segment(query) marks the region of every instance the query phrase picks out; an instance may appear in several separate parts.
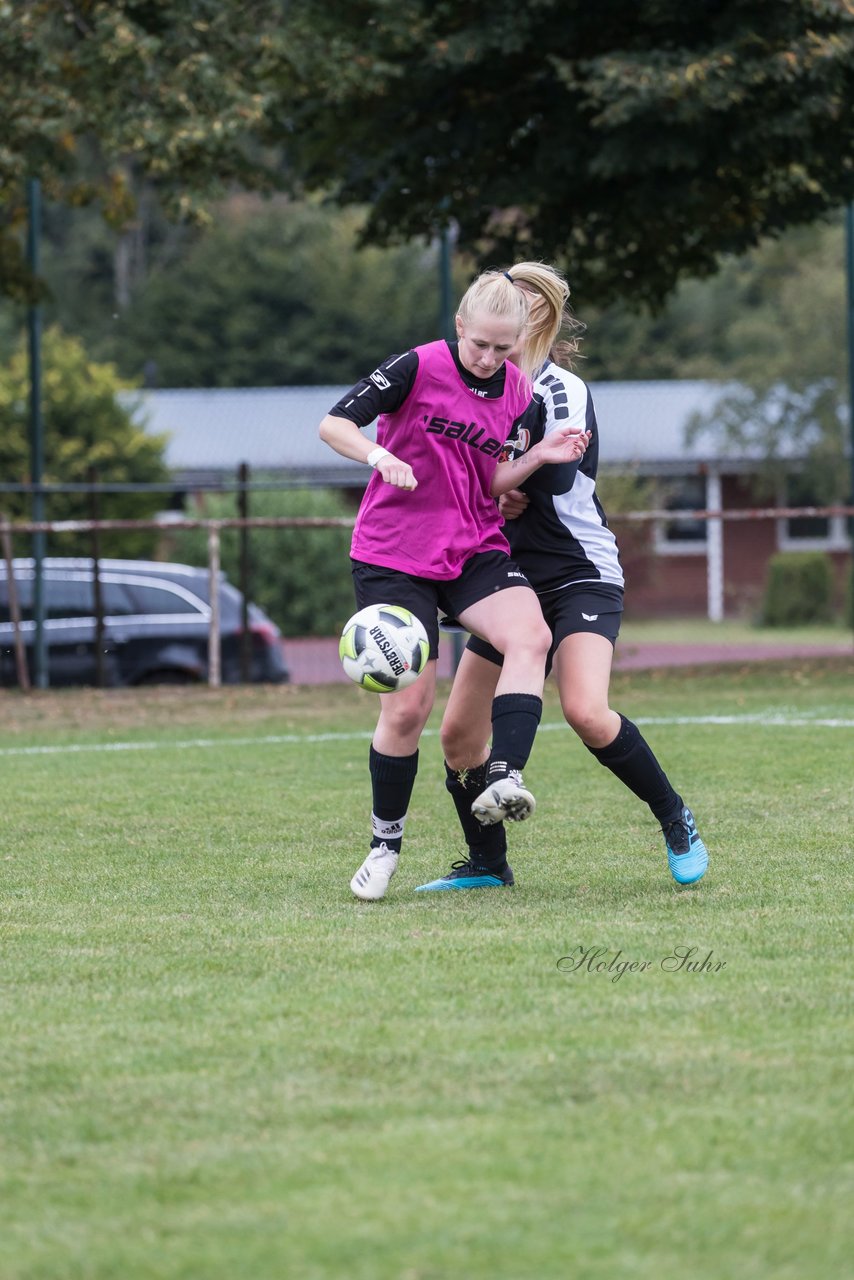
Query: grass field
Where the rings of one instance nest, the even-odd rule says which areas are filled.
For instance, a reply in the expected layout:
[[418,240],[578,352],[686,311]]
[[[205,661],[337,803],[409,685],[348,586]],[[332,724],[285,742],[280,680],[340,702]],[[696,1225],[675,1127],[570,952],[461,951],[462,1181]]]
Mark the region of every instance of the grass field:
[[717,644],[725,646],[764,645],[838,645],[840,649],[851,654],[854,648],[851,628],[839,622],[835,623],[779,627],[760,627],[747,621],[732,619],[713,623],[704,618],[650,619],[623,622],[620,632],[620,646],[650,643],[683,644]]
[[[510,831],[515,890],[417,896],[411,890],[460,855],[434,724],[426,736],[402,865],[384,903],[355,903],[346,887],[365,850],[372,698],[348,687],[95,693],[0,694],[0,761],[3,783],[0,1093],[0,1278],[7,1280],[738,1280],[842,1280],[852,1275],[852,889],[854,662],[839,659],[617,677],[613,704],[638,721],[696,814],[712,858],[702,885],[679,890],[671,880],[653,819],[563,728],[552,694],[526,779],[540,800],[534,820]],[[695,971],[679,963],[680,948],[694,948]]]

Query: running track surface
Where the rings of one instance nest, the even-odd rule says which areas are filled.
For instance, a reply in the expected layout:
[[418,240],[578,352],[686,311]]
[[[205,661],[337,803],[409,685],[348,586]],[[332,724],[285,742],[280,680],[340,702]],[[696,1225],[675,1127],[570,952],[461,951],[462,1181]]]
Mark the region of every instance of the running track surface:
[[[613,670],[622,671],[727,663],[745,663],[769,660],[788,660],[802,658],[854,656],[854,646],[849,639],[832,644],[802,644],[794,645],[767,643],[732,645],[707,643],[690,645],[668,644],[635,644],[618,640]],[[289,639],[284,642],[286,659],[291,675],[291,684],[323,684],[348,682],[339,662],[337,640],[324,638]],[[441,636],[438,674],[441,679],[452,676],[454,660],[454,642],[452,637]]]

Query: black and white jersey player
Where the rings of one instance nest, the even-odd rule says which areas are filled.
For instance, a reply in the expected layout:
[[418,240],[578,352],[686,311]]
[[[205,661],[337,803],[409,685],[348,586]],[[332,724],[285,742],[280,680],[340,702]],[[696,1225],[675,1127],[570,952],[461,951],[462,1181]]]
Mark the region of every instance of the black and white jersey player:
[[514,555],[522,564],[531,583],[541,597],[575,584],[607,584],[622,592],[624,579],[616,541],[595,490],[599,455],[599,432],[591,391],[579,376],[547,359],[533,380],[536,398],[542,404],[538,423],[527,438],[524,430],[508,443],[517,457],[556,427],[569,425],[589,434],[589,446],[580,461],[542,469],[521,486],[530,503],[518,518],[506,521],[505,530]]
[[[569,360],[577,349],[577,324],[567,309],[570,288],[557,269],[541,262],[516,263],[505,273],[533,302],[525,340],[512,355],[531,376],[539,412],[532,427],[525,419],[505,445],[516,460],[552,432],[568,429],[585,436],[586,449],[571,455],[578,460],[545,467],[499,499],[512,556],[535,589],[552,639],[546,666],[552,669],[563,716],[591,754],[648,808],[661,828],[672,878],[680,885],[694,885],[706,872],[709,855],[692,815],[637,726],[610,706],[609,687],[614,651],[623,612],[624,580],[617,545],[596,492],[599,434],[592,394],[584,381],[555,360]],[[504,657],[476,634],[471,634],[458,665],[439,730],[446,766],[446,786],[455,804],[468,854],[441,877],[418,888],[426,891],[510,886],[515,881],[507,859],[507,837],[503,823],[483,828],[469,820],[467,797],[481,785],[489,733],[486,712]],[[621,843],[618,830],[602,825],[609,850]],[[565,324],[571,339],[557,341]]]

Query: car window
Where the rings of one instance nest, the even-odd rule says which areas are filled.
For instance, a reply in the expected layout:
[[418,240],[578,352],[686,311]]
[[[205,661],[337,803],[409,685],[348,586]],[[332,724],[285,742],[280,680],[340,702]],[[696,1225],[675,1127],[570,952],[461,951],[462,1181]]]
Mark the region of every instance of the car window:
[[128,590],[123,584],[112,582],[101,582],[101,589],[102,606],[104,615],[108,617],[126,616],[134,614],[137,610]]
[[54,579],[47,577],[44,583],[45,619],[58,619],[76,617],[91,617],[94,613],[94,586],[92,581]]
[[[15,578],[15,584],[21,621],[29,621],[32,617],[32,579],[25,579]],[[0,623],[11,623],[11,612],[9,603],[8,582],[4,577],[0,582]]]
[[136,583],[132,583],[127,588],[134,601],[134,612],[140,614],[172,614],[181,613],[202,616],[199,607],[179,593],[168,588]]
[[[53,620],[95,616],[94,579],[62,579],[45,576],[44,583],[45,618]],[[105,617],[128,616],[140,611],[125,586],[120,583],[101,581],[102,610]],[[34,580],[31,576],[16,580],[16,585],[21,621],[33,621],[33,602]],[[4,578],[0,583],[0,622],[11,622],[7,582]]]

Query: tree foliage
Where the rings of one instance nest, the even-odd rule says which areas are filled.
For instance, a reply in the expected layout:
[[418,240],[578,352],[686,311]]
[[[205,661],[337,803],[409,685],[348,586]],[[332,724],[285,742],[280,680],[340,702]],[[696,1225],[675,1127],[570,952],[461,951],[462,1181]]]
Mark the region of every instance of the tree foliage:
[[269,204],[235,199],[219,211],[217,223],[173,262],[151,273],[133,303],[111,325],[110,353],[128,375],[141,375],[146,365],[159,386],[272,386],[355,382],[392,351],[434,339],[440,331],[438,251],[407,246],[393,249],[355,248],[362,215],[354,209],[338,213],[281,199]]
[[695,379],[738,381],[764,389],[772,382],[809,383],[834,378],[841,397],[846,383],[846,281],[844,231],[840,216],[802,228],[794,228],[748,253],[723,259],[716,275],[705,281],[683,281],[659,311],[633,313],[621,302],[602,308],[583,298],[578,313],[588,326],[581,371],[589,381]]
[[555,260],[588,298],[661,302],[683,278],[714,273],[721,254],[739,254],[788,226],[807,223],[854,197],[854,5],[851,0],[714,0],[698,6],[672,0],[531,0],[493,0],[487,10],[443,0],[108,0],[0,0],[0,267],[5,292],[23,298],[28,284],[21,243],[25,179],[40,177],[49,200],[97,201],[116,228],[132,223],[141,181],[151,182],[174,217],[193,217],[222,185],[302,187],[341,203],[370,207],[364,238],[380,245],[433,236],[440,225],[456,224],[461,246],[489,264],[531,255]]
[[[147,255],[148,266],[126,311],[118,312],[112,299],[111,234],[92,211],[47,207],[42,260],[51,295],[44,305],[45,319],[80,335],[93,359],[114,361],[125,376],[139,379],[149,361],[155,361],[159,386],[291,385],[351,379],[402,342],[436,336],[440,306],[440,278],[435,247],[355,248],[361,214],[275,198],[233,197],[215,209],[214,225],[206,231],[170,230],[158,219]],[[726,258],[710,280],[683,282],[658,312],[630,311],[623,302],[601,307],[573,284],[573,302],[587,329],[577,370],[590,382],[702,378],[767,386],[770,381],[834,379],[841,399],[846,385],[846,308],[844,227],[840,216],[791,230],[746,254]],[[472,263],[455,251],[451,297],[456,301],[471,275]],[[12,345],[11,307],[0,308],[0,360]]]
[[283,98],[291,161],[307,182],[372,208],[366,234],[382,243],[417,235],[451,218],[459,227],[461,243],[492,264],[521,256],[556,259],[588,297],[661,301],[683,277],[711,274],[721,253],[739,254],[789,225],[808,222],[854,196],[854,7],[849,0],[722,0],[697,6],[677,0],[543,0],[523,6],[516,0],[492,0],[488,12],[450,0],[420,0],[397,6],[382,0],[330,0],[321,7],[308,0],[294,10],[315,15],[317,45],[327,66],[324,109],[317,113],[319,74],[307,73],[296,108],[292,83]]
[[[110,365],[91,364],[79,342],[52,329],[45,334],[43,348],[42,410],[44,441],[43,482],[47,485],[89,484],[92,470],[99,484],[164,484],[169,474],[162,456],[166,440],[146,433],[117,399],[118,392],[129,388]],[[21,349],[6,366],[0,366],[0,474],[8,483],[25,484],[31,480],[29,393],[29,371],[26,353]],[[100,518],[143,519],[152,517],[163,504],[162,493],[104,493],[100,498]],[[53,520],[92,518],[90,499],[84,494],[53,493],[46,496],[46,518]],[[151,553],[155,535],[151,532],[109,534],[108,554],[132,556]],[[31,519],[31,498],[25,494],[0,494],[0,503],[12,519]],[[87,535],[62,534],[50,547],[55,554],[90,554]]]
[[[252,573],[249,594],[280,626],[286,636],[328,636],[339,632],[353,608],[349,552],[352,530],[348,527],[316,529],[255,529],[250,535]],[[250,495],[250,515],[257,517],[353,517],[354,511],[341,491],[292,489],[284,491],[258,490]],[[183,562],[207,565],[207,540],[203,530],[180,530],[172,536],[172,555]],[[236,499],[231,495],[209,495],[187,515],[203,519],[233,518],[237,513]],[[238,536],[225,530],[221,542],[221,566],[235,585],[241,580]]]
[[285,62],[274,36],[281,19],[282,5],[271,0],[195,0],[189,3],[117,0],[0,0],[0,268],[5,292],[17,298],[31,296],[19,232],[26,216],[24,193],[27,178],[39,178],[49,198],[75,204],[98,201],[109,224],[122,228],[136,215],[135,185],[142,175],[155,181],[161,199],[175,218],[203,217],[205,199],[231,181],[246,186],[270,185],[273,176],[257,142],[268,103],[262,88],[273,56],[280,76]]
[[[833,224],[794,230],[745,258],[728,264],[707,286],[706,306],[698,308],[694,323],[705,324],[710,349],[718,348],[718,364],[697,362],[689,376],[711,376],[741,384],[718,403],[710,420],[697,419],[688,429],[689,440],[701,435],[724,456],[749,456],[759,460],[752,487],[760,499],[777,498],[791,483],[793,457],[799,459],[798,472],[806,504],[842,501],[850,491],[850,469],[846,463],[846,438],[850,439],[847,408],[845,275],[842,228],[838,219]],[[688,309],[675,301],[668,309],[674,334],[683,321],[683,342],[692,325]],[[686,285],[685,292],[697,301],[700,285]],[[679,376],[680,363],[675,364],[669,376]]]
[[774,499],[785,490],[786,483],[796,467],[802,490],[810,495],[808,504],[841,502],[850,491],[850,478],[845,463],[846,441],[846,418],[841,406],[837,387],[830,379],[807,386],[775,385],[763,390],[747,386],[735,389],[718,402],[711,418],[696,417],[688,426],[685,437],[690,444],[700,436],[721,455],[756,458],[756,469],[750,486],[759,497]]

